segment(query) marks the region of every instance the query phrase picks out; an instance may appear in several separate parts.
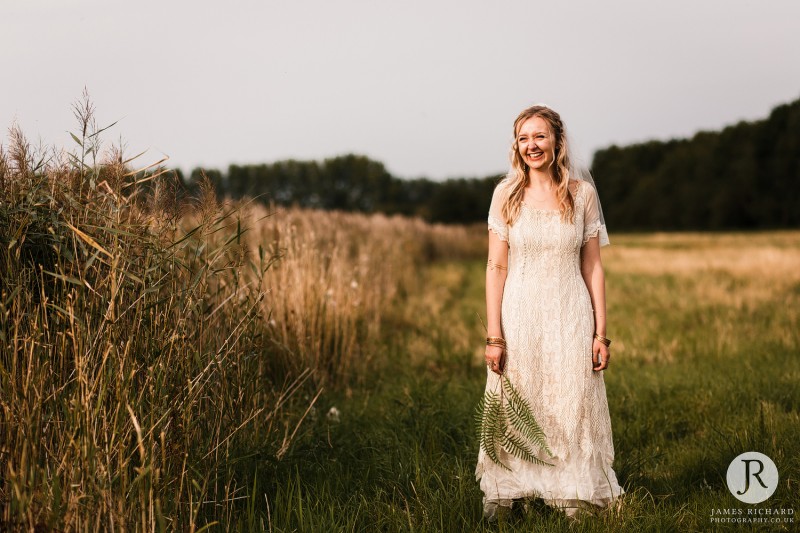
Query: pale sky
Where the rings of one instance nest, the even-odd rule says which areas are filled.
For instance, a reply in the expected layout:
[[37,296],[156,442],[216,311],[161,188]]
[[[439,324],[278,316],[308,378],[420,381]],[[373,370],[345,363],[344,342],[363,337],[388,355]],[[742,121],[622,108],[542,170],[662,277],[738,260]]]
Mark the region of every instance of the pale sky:
[[99,126],[120,122],[103,137],[108,141],[124,138],[129,155],[148,149],[140,161],[147,164],[169,155],[170,165],[187,170],[199,165],[224,169],[230,164],[263,163],[289,158],[318,159],[353,152],[382,161],[395,176],[441,178],[496,174],[506,170],[513,119],[527,105],[543,102],[560,112],[586,164],[595,150],[609,145],[690,136],[697,131],[765,117],[774,106],[800,98],[800,4],[797,0],[549,1],[407,1],[358,0],[232,1],[2,0],[0,4],[0,126],[7,128],[16,120],[31,141],[70,147],[68,131],[76,129],[70,106],[87,86],[95,104]]

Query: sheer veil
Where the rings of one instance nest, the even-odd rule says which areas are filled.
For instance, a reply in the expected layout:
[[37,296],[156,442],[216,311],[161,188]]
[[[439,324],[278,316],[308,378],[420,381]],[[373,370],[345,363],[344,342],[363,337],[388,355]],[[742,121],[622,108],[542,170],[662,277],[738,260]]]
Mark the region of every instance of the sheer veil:
[[[574,138],[570,133],[569,129],[565,124],[564,129],[570,164],[570,175],[572,179],[577,179],[585,181],[593,187],[597,196],[596,201],[600,219],[600,223],[606,227],[606,223],[599,197],[599,192],[588,165],[584,163],[578,155],[577,145]],[[538,106],[549,107],[546,103],[537,103]]]
[[597,188],[590,171],[587,167],[573,163],[572,163],[570,172],[573,179],[579,179],[588,182],[594,189],[597,196],[596,201],[601,225],[607,228],[602,208],[599,197],[599,192],[597,192]]

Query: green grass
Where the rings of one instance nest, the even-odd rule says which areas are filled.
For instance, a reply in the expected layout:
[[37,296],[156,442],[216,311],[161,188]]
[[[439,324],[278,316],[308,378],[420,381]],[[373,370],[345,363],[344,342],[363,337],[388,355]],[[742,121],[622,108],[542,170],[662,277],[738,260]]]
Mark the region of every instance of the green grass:
[[[495,531],[564,530],[565,518],[534,500],[489,526],[481,518],[481,494],[473,475],[478,448],[472,417],[483,390],[484,260],[463,260],[483,254],[485,228],[426,225],[419,220],[293,210],[274,213],[280,224],[264,224],[267,214],[243,205],[219,204],[208,181],[199,187],[197,201],[182,200],[182,187],[157,168],[135,173],[117,148],[104,155],[87,96],[74,109],[80,125],[76,151],[62,158],[31,148],[18,128],[11,129],[8,149],[0,145],[0,530],[73,531]],[[627,492],[624,512],[587,519],[571,528],[585,531],[708,530],[710,509],[743,508],[725,488],[724,475],[730,460],[743,451],[762,451],[777,462],[782,481],[769,507],[797,509],[800,418],[798,324],[800,317],[800,231],[744,234],[672,234],[614,236],[615,245],[604,251],[614,360],[606,375],[617,454],[615,469]],[[338,422],[326,416],[333,405],[340,411]]]
[[[781,285],[784,280],[756,279],[701,270],[689,275],[669,271],[633,274],[611,261],[608,269],[610,332],[618,348],[606,377],[616,452],[615,470],[627,493],[623,513],[586,518],[569,531],[622,531],[793,530],[797,524],[711,524],[712,508],[800,508],[800,411],[797,312],[800,302],[798,285],[746,305],[726,303],[725,294],[759,284]],[[520,505],[494,525],[482,521],[481,492],[473,475],[478,445],[471,418],[484,386],[485,372],[480,354],[483,334],[477,314],[483,314],[483,261],[439,263],[422,273],[423,284],[396,317],[395,334],[365,389],[328,392],[318,401],[319,412],[282,463],[249,463],[260,496],[231,528],[243,530],[314,531],[561,531],[570,527],[566,519],[534,500],[526,513]],[[738,454],[750,450],[763,452],[776,462],[781,478],[775,494],[763,504],[751,506],[734,499],[724,483],[728,464]],[[333,405],[341,411],[340,423],[329,421],[324,414]],[[640,246],[648,246],[647,236],[627,238]]]

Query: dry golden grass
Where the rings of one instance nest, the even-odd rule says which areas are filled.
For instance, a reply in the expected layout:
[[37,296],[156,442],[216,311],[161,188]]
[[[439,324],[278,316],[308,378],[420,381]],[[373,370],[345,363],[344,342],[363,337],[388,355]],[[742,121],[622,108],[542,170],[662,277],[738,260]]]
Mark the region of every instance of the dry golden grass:
[[456,258],[475,253],[465,228],[428,225],[420,221],[394,217],[265,208],[253,204],[218,202],[207,183],[191,205],[178,203],[177,187],[154,169],[147,175],[130,170],[119,151],[101,152],[88,102],[75,110],[82,121],[77,154],[38,153],[15,128],[8,150],[0,149],[0,470],[0,529],[107,531],[196,530],[211,523],[232,524],[249,485],[250,471],[242,478],[239,464],[246,456],[278,461],[288,450],[325,384],[336,386],[363,378],[380,353],[384,313],[413,290],[419,266],[445,254]]
[[[711,281],[698,288],[694,296],[708,302],[724,303],[738,308],[769,300],[800,282],[800,232],[794,231],[742,234],[659,234],[643,236],[622,235],[613,239],[614,244],[603,250],[603,262],[607,270],[615,275],[636,274],[653,276],[666,275]],[[735,291],[731,287],[730,280],[735,280]]]
[[146,191],[116,152],[100,153],[88,105],[79,110],[83,119],[79,153],[62,158],[33,151],[17,129],[7,153],[0,151],[0,457],[0,530],[153,530],[169,524],[180,530],[195,530],[209,516],[223,516],[232,509],[240,485],[229,477],[233,449],[260,438],[269,448],[281,446],[281,425],[294,423],[285,409],[307,385],[308,373],[294,373],[273,384],[257,314],[263,296],[256,285],[243,283],[237,273],[247,262],[229,226],[232,213],[224,213],[211,201],[200,202],[201,223],[184,234],[178,227],[178,210],[169,210],[158,188]]
[[[777,231],[756,233],[628,235],[612,236],[612,246],[603,249],[603,261],[607,276],[610,327],[616,327],[620,333],[615,344],[616,354],[645,361],[674,361],[702,350],[721,355],[734,352],[744,342],[750,342],[762,328],[760,317],[774,315],[771,339],[789,346],[797,344],[796,324],[800,318],[795,304],[800,283],[800,231]],[[615,316],[635,317],[623,323],[615,320]],[[641,283],[642,278],[659,281]],[[674,321],[676,316],[683,317],[679,323]]]
[[800,262],[800,232],[794,231],[745,234],[660,234],[641,236],[622,235],[614,238],[614,245],[603,249],[603,260],[607,268],[622,273],[693,275],[703,272],[723,271],[737,277],[752,277],[778,280],[785,279],[800,279],[800,273],[796,267]]
[[461,226],[430,225],[420,220],[379,214],[371,215],[277,207],[268,208],[255,204],[246,208],[243,223],[250,228],[242,240],[253,254],[260,246],[279,258],[264,275],[263,287],[266,292],[263,307],[275,346],[291,355],[285,359],[295,366],[316,368],[318,380],[336,383],[364,379],[367,370],[379,355],[382,323],[386,312],[400,298],[413,291],[416,286],[419,268],[426,263],[440,258],[457,259],[476,255],[476,244],[468,228]]

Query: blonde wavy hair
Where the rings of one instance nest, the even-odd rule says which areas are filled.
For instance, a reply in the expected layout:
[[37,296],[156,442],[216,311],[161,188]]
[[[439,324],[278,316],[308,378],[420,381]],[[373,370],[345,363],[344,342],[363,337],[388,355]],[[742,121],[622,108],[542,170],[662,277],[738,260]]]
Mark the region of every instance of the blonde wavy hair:
[[502,206],[501,214],[507,224],[512,225],[519,215],[524,195],[524,189],[529,183],[528,167],[519,153],[517,140],[520,126],[527,120],[534,117],[539,117],[547,122],[555,140],[554,153],[554,163],[550,166],[553,183],[556,187],[556,192],[562,221],[574,223],[574,199],[569,186],[571,175],[571,164],[565,128],[559,114],[550,108],[542,105],[536,105],[526,109],[520,113],[514,122],[514,138],[511,150],[511,169],[503,182],[507,187],[507,195]]

